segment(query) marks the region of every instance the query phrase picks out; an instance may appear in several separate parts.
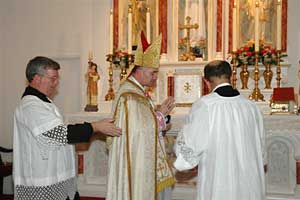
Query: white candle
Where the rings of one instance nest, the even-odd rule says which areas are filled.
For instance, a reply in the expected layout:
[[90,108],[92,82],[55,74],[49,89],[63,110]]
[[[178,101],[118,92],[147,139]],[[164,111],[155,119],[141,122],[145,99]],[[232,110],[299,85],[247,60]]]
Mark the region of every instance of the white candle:
[[150,44],[151,41],[150,40],[150,32],[151,34],[150,25],[150,9],[148,6],[146,16],[146,34],[147,40]]
[[132,11],[131,7],[129,7],[128,12],[128,54],[132,54]]
[[277,5],[277,28],[276,26],[277,32],[276,30],[277,34],[276,47],[276,50],[281,50],[281,34],[282,18],[282,13],[281,0],[278,0]]
[[259,4],[256,0],[255,5],[255,51],[258,52],[259,50]]
[[113,10],[111,10],[110,13],[110,31],[109,36],[110,34],[110,38],[109,42],[110,42],[109,54],[113,54]]
[[93,60],[93,52],[91,51],[89,51],[88,56],[88,60],[91,61]]
[[232,22],[232,50],[234,53],[237,49],[236,45],[237,41],[236,34],[237,34],[236,30],[237,32],[236,27],[237,23],[236,8],[236,3],[235,1],[233,7]]

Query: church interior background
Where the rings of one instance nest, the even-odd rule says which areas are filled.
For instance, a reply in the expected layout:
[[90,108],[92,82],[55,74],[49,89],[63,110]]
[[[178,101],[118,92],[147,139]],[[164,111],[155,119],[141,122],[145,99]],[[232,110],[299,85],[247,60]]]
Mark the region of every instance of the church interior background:
[[[161,33],[163,38],[158,86],[149,90],[157,104],[168,95],[174,96],[177,105],[172,115],[173,128],[167,133],[167,148],[172,162],[172,146],[177,134],[181,127],[193,101],[206,93],[206,88],[202,81],[203,69],[206,63],[215,59],[225,59],[231,62],[234,71],[232,83],[244,95],[253,99],[259,106],[264,114],[267,135],[268,171],[266,175],[268,199],[300,199],[300,129],[299,116],[294,113],[297,109],[299,92],[300,23],[299,19],[300,1],[290,0],[126,0],[50,0],[38,1],[0,0],[0,70],[0,90],[1,94],[0,103],[0,146],[11,148],[13,131],[13,112],[20,98],[26,84],[24,71],[28,60],[37,55],[48,56],[58,61],[62,66],[59,92],[54,101],[64,111],[66,121],[72,123],[100,119],[111,115],[110,111],[113,95],[118,89],[120,78],[126,71],[126,66],[132,61],[139,31],[143,30],[150,41]],[[106,197],[107,154],[103,138],[94,138],[91,143],[77,146],[78,170],[78,187],[81,195],[93,197]],[[84,112],[88,101],[85,75],[88,69],[88,60],[97,64],[100,77],[98,83],[97,112]],[[293,87],[296,99],[295,103],[290,103],[286,113],[270,115],[270,101],[273,89],[279,87]],[[193,177],[197,171],[176,174],[177,182],[173,194],[173,199],[195,199],[195,182]],[[4,192],[12,193],[11,176],[5,178]],[[11,155],[2,155],[5,161],[11,161]],[[260,53],[256,60],[256,52]]]

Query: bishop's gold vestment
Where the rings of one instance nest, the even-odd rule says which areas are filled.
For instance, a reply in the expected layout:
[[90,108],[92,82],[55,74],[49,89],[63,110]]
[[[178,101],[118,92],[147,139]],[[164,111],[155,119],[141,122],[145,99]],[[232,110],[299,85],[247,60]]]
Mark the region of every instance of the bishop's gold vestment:
[[113,108],[116,125],[122,128],[122,136],[108,139],[109,147],[109,170],[108,181],[107,200],[155,200],[159,191],[174,184],[174,178],[171,169],[168,164],[164,148],[159,139],[159,133],[155,111],[141,88],[130,80],[126,80],[120,87],[115,100]]

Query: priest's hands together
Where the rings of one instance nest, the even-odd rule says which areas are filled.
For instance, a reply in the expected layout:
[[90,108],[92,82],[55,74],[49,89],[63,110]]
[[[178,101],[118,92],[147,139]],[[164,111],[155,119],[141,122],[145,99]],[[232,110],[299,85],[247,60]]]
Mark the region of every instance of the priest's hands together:
[[122,132],[121,128],[117,127],[114,123],[114,119],[110,118],[106,119],[105,119],[95,122],[91,123],[92,126],[95,133],[99,132],[105,135],[110,136],[120,136]]
[[165,116],[169,115],[175,106],[175,99],[172,97],[168,97],[168,98],[164,100],[160,106],[158,107],[158,111],[159,111]]

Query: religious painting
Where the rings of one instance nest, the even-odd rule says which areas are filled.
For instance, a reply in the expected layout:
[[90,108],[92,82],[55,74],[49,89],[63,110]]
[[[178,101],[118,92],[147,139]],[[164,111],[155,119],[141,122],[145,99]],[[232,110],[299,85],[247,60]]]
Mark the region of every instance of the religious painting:
[[113,23],[117,26],[115,29],[118,33],[118,43],[117,47],[120,49],[128,49],[128,10],[130,5],[132,12],[132,29],[131,33],[132,41],[132,49],[135,50],[137,45],[140,38],[140,32],[144,30],[145,36],[147,31],[146,28],[146,16],[148,8],[150,12],[150,42],[158,35],[158,15],[157,17],[158,9],[158,2],[155,0],[150,1],[146,0],[114,0],[114,12],[119,12],[116,14],[114,14],[114,21],[117,21],[117,23]]
[[[277,0],[260,0],[259,3],[259,25],[260,23],[259,37],[267,43],[271,45],[271,46],[275,46],[276,36],[276,26],[275,28],[276,22],[276,4]],[[239,28],[240,36],[238,44],[243,45],[241,44],[245,44],[250,40],[254,40],[254,33],[255,27],[254,29],[255,6],[256,0],[239,0],[239,18],[240,24]]]
[[[190,49],[193,54],[197,58],[201,58],[205,60],[207,56],[207,31],[208,11],[207,13],[208,7],[208,0],[178,0],[178,27],[183,27],[189,23],[191,25],[197,25],[188,30],[185,28],[180,28],[178,31],[178,51],[179,61],[181,55],[187,52],[188,45],[187,43],[189,39],[190,45]],[[187,21],[187,17],[190,17],[190,22]],[[189,30],[189,34],[188,33]]]
[[178,107],[187,106],[191,106],[193,102],[197,100],[201,95],[202,85],[202,78],[201,73],[191,73],[177,72],[174,76],[174,96],[176,104]]
[[[286,38],[287,0],[281,0],[280,2],[281,16],[280,14],[281,22],[280,33],[278,33],[277,24],[278,5],[278,0],[230,0],[230,5],[229,9],[233,10],[232,9],[234,2],[236,2],[237,12],[237,48],[239,48],[250,42],[254,42],[255,32],[255,17],[256,7],[258,7],[259,12],[259,18],[258,16],[259,24],[259,29],[258,33],[260,42],[262,42],[266,45],[276,48],[276,42],[281,33],[281,50],[286,52]],[[229,35],[233,36],[232,35],[232,19],[230,21],[230,31]],[[231,50],[232,42],[231,41],[229,45]],[[232,17],[232,12],[230,12],[231,19]]]

